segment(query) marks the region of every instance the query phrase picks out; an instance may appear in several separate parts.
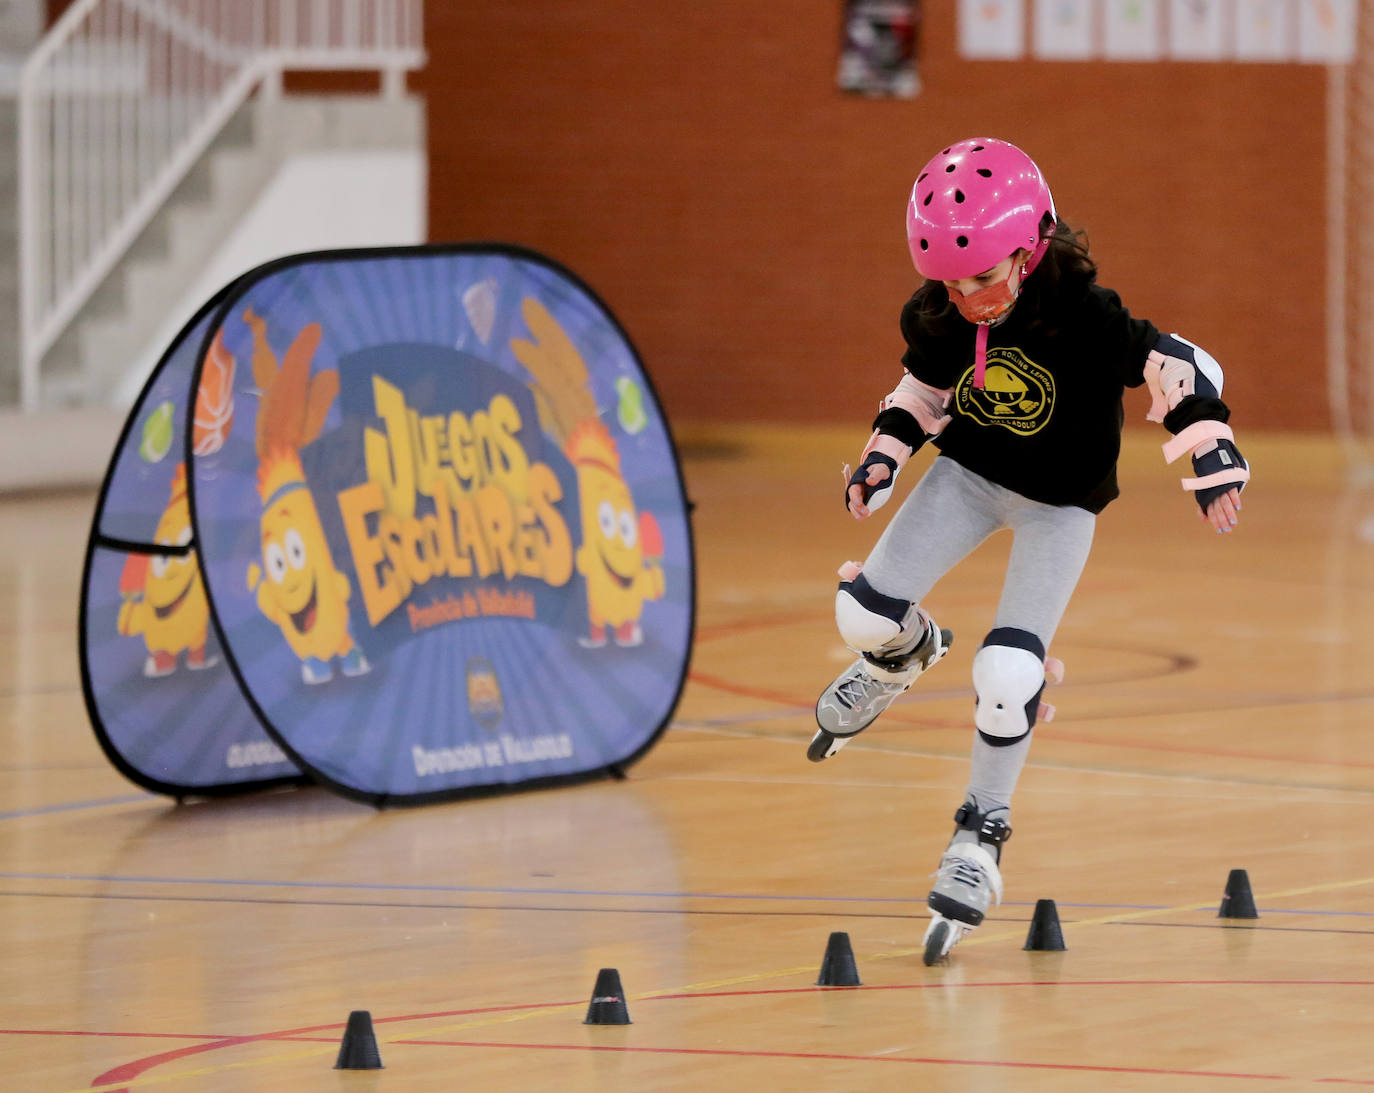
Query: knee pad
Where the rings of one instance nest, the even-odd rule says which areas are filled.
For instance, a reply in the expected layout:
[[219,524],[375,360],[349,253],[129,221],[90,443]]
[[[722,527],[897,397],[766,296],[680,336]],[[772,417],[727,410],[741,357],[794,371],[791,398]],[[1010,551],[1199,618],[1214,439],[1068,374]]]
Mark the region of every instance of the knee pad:
[[836,595],[835,610],[837,629],[848,647],[865,654],[896,644],[907,636],[911,618],[917,618],[924,632],[924,622],[910,601],[887,596],[873,589],[861,572],[854,572],[851,579],[841,581]]
[[975,724],[981,737],[992,746],[1006,746],[1024,739],[1033,727],[1045,683],[1045,649],[1038,637],[1028,631],[1008,626],[991,630],[973,661],[973,679],[976,696]]

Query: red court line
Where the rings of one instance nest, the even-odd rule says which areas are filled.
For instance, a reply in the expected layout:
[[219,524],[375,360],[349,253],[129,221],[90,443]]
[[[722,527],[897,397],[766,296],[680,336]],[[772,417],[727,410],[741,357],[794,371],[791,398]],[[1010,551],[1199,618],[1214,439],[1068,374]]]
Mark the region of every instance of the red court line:
[[[688,675],[689,680],[737,696],[768,702],[808,712],[814,708],[815,699],[802,702],[789,695],[780,694],[761,687],[738,684],[723,678],[691,669]],[[886,720],[897,720],[929,727],[948,728],[963,728],[969,723],[966,719],[956,720],[923,717],[919,718],[894,716],[895,710],[886,715]]]
[[1211,986],[1269,986],[1374,987],[1374,980],[1288,979],[1126,979],[1066,980],[1041,980],[980,981],[951,984],[940,982],[901,984],[868,984],[850,987],[832,987],[810,986],[794,988],[772,988],[743,991],[710,991],[655,994],[634,1001],[651,1001],[663,999],[710,998],[809,993],[835,993],[847,991],[872,991],[958,989],[989,987],[1034,987],[1045,986],[1064,988],[1079,986],[1098,987],[1121,987],[1160,986],[1166,987]]
[[[1078,737],[1042,727],[1042,733],[1049,739],[1103,746],[1213,757],[1271,761],[1312,766],[1374,767],[1374,762],[1354,760],[1325,761],[1296,756],[1265,755]],[[758,687],[743,686],[717,676],[691,669],[688,676],[692,681],[728,693],[807,711],[814,707],[814,700],[799,702],[793,697]],[[788,619],[751,620],[702,628],[697,631],[697,641],[704,642],[761,629],[769,629],[790,621],[815,618],[812,613]],[[1109,680],[1094,680],[1093,684],[1134,681],[1163,677],[1194,666],[1196,662],[1188,655],[1122,646],[1105,646],[1112,649],[1157,657],[1172,662],[1164,671],[1141,676],[1131,675]],[[899,709],[886,713],[885,721],[937,729],[966,728],[969,721],[905,715]],[[1297,699],[1301,703],[1322,701],[1330,698],[1359,700],[1370,697],[1367,691],[1342,695],[1315,695]],[[1173,717],[1187,715],[1164,711],[1157,716]],[[1108,719],[1137,715],[1112,714]]]
[[[273,1037],[267,1036],[240,1036],[223,1038],[162,1053],[118,1066],[96,1077],[90,1084],[94,1087],[122,1081],[131,1081],[153,1067],[182,1058],[210,1051]],[[126,1089],[118,1093],[127,1093]]]
[[222,1034],[207,1034],[103,1031],[71,1030],[7,1029],[0,1029],[0,1036],[61,1036],[84,1037],[137,1038],[186,1039],[217,1040],[224,1038]]
[[[280,1031],[238,1036],[220,1037],[208,1043],[196,1044],[146,1057],[115,1067],[92,1080],[91,1086],[95,1087],[133,1080],[154,1067],[186,1057],[218,1049],[256,1042],[293,1039],[309,1033],[344,1028],[347,1022],[341,1021]],[[564,1002],[527,1005],[505,1005],[376,1018],[373,1024],[462,1016],[474,1014],[549,1008],[581,1004]]]
[[[631,998],[636,1004],[660,1000],[828,993],[858,991],[964,989],[979,987],[1170,986],[1374,986],[1374,980],[1291,979],[1159,980],[1105,979],[1101,980],[1022,980],[949,983],[942,982],[838,987],[755,988],[750,990],[681,992]],[[694,1048],[635,1048],[630,1050],[665,1053],[735,1055],[787,1058],[919,1062],[948,1065],[1084,1069],[1098,1071],[1291,1080],[1286,1077],[1195,1071],[1080,1066],[1075,1064],[1005,1063],[944,1059],[924,1059],[754,1051],[717,1051]],[[96,1077],[90,1084],[94,1088],[134,1079],[164,1063],[214,1050],[256,1042],[307,1039],[310,1033],[345,1028],[345,1021],[256,1034],[218,1037],[209,1042],[179,1048],[122,1064]],[[581,1001],[492,1006],[374,1018],[374,1025],[478,1014],[581,1006]],[[588,1046],[428,1040],[395,1040],[406,1045],[525,1047],[567,1050],[592,1049]],[[126,1034],[72,1031],[52,1034],[94,1036],[141,1035],[170,1037],[175,1034]],[[34,1030],[0,1030],[3,1035],[45,1034]],[[1351,1079],[1319,1079],[1325,1081],[1370,1084]]]
[[[1374,761],[1362,761],[1357,759],[1321,760],[1305,756],[1262,754],[1174,745],[1081,736],[1064,733],[1047,723],[1040,730],[1043,739],[1079,743],[1095,746],[1219,758],[1255,760],[1313,767],[1374,767]],[[744,685],[696,671],[690,671],[689,680],[738,696],[774,703],[808,712],[814,707],[814,701],[802,703],[790,697],[761,688]],[[892,709],[883,716],[885,722],[930,729],[963,729],[971,727],[969,719],[951,719],[909,714],[900,709]],[[1197,716],[1189,712],[1161,711],[1159,717]],[[1113,720],[1122,716],[1141,716],[1137,715],[1104,714],[1102,720]],[[1209,713],[1226,712],[1225,707],[1201,712]],[[1320,701],[1323,696],[1313,696],[1302,701]]]
[[[872,1063],[896,1063],[1004,1069],[1107,1073],[1278,1081],[1295,1081],[1294,1076],[1214,1071],[1045,1062],[974,1060],[952,1058],[795,1052],[693,1048],[667,1048],[609,1045],[427,1040],[423,1041],[393,1041],[399,1044],[433,1044],[442,1046],[631,1053],[725,1057],[767,1058],[812,1061],[838,1061]],[[1352,1079],[1316,1079],[1322,1081],[1347,1081],[1353,1084],[1374,1084]]]

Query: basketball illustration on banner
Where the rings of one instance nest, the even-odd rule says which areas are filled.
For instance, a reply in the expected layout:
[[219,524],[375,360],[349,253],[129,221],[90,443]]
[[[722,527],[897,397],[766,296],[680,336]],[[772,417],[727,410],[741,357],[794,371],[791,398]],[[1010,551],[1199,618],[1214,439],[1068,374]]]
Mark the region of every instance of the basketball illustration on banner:
[[[304,777],[373,804],[438,800],[476,790],[550,784],[617,771],[652,745],[670,718],[685,680],[694,622],[693,552],[687,506],[672,436],[637,354],[605,305],[568,270],[533,252],[501,244],[314,253],[271,262],[225,287],[164,357],[129,420],[142,423],[136,447],[122,437],[97,512],[83,585],[83,669],[93,723],[111,758],[137,782],[170,792],[231,792]],[[164,679],[205,679],[204,703],[226,707],[217,745],[153,688]],[[156,480],[132,470],[160,450],[179,453],[155,510]],[[145,639],[138,662],[102,636]]]
[[193,411],[192,450],[196,456],[212,455],[222,447],[232,424],[234,403],[233,388],[236,367],[234,359],[225,349],[221,338],[217,336],[207,351]]

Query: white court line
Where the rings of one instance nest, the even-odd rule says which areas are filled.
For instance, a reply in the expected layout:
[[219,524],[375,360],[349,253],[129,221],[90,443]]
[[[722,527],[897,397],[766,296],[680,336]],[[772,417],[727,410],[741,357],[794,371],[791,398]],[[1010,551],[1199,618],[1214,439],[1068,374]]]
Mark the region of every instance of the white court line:
[[[1339,803],[1363,803],[1374,800],[1374,788],[1309,784],[1181,773],[1155,772],[1083,766],[1027,759],[1026,769],[1178,783],[1193,783],[1210,787],[1224,786],[1265,792],[1257,798],[1228,796],[1228,800],[1271,800],[1273,791],[1312,795],[1327,803],[1338,803],[1331,800],[1333,794],[1348,794],[1356,800]],[[675,722],[672,730],[760,741],[801,748],[805,743],[805,738],[779,736],[761,732]],[[953,755],[855,742],[846,746],[847,752],[968,763],[968,754]],[[943,783],[889,783],[892,788],[914,787],[927,788],[943,788]],[[1096,792],[1101,795],[1106,791],[1058,790],[1040,787],[1036,791],[1065,793]],[[815,785],[813,780],[797,778],[795,784]],[[1134,796],[1130,793],[1107,793],[1116,796]],[[884,783],[855,783],[855,785],[884,785]],[[732,780],[736,775],[717,779]],[[827,780],[826,785],[842,784]],[[685,779],[691,776],[670,776]]]

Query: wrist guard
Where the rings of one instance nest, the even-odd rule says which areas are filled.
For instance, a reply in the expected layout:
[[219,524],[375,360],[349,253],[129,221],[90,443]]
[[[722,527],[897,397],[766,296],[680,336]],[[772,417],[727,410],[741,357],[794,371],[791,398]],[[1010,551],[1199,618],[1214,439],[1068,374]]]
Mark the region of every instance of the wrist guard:
[[1213,501],[1234,487],[1240,493],[1250,478],[1249,465],[1234,443],[1232,430],[1225,422],[1204,419],[1188,426],[1162,446],[1167,463],[1171,463],[1186,452],[1190,452],[1195,477],[1182,479],[1182,489],[1193,492],[1201,509],[1204,513]]
[[[846,510],[850,507],[849,488],[858,485],[861,491],[861,501],[872,512],[883,506],[890,497],[892,487],[900,470],[900,465],[896,459],[875,447],[867,451],[861,465],[847,476],[844,499]],[[885,466],[889,473],[887,478],[875,485],[870,485],[867,480],[869,471],[875,465]]]

